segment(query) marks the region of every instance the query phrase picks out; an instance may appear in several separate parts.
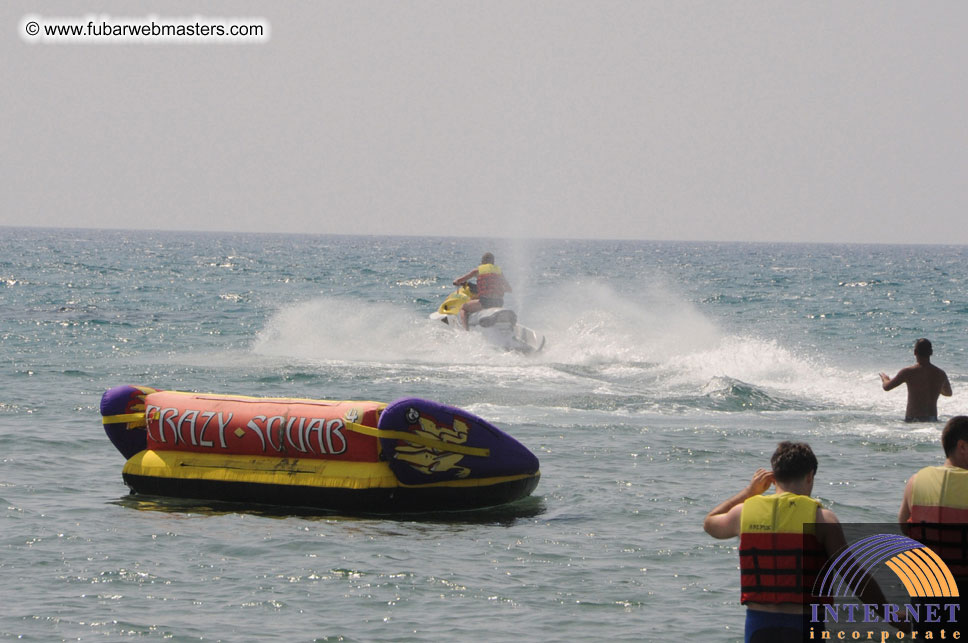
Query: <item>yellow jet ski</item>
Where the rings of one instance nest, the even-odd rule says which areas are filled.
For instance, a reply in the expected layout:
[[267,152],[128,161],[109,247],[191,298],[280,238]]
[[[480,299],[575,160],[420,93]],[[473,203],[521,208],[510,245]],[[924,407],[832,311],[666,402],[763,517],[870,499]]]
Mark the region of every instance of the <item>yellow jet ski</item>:
[[[488,308],[471,314],[468,318],[468,331],[480,331],[489,343],[506,350],[512,350],[524,353],[534,353],[543,349],[546,337],[538,334],[532,329],[517,323],[517,314],[509,308]],[[464,330],[460,320],[460,311],[465,303],[476,297],[474,284],[465,283],[447,297],[436,312],[430,314],[430,319],[440,321],[457,330]]]

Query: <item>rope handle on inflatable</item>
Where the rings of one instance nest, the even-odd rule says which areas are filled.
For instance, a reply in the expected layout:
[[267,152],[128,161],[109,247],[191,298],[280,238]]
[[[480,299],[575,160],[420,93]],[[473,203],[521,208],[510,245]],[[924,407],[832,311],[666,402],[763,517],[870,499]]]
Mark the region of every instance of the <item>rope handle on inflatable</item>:
[[159,392],[159,390],[154,388],[136,385],[129,387],[140,391],[140,395],[136,394],[132,399],[139,402],[128,407],[129,409],[135,411],[130,413],[102,416],[102,423],[105,425],[121,423],[129,424],[128,429],[141,428],[147,425],[144,401],[146,396],[150,394]]
[[142,426],[146,426],[146,415],[144,411],[139,413],[132,413],[104,416],[102,418],[102,423],[106,425],[118,423],[127,423],[135,425],[128,428],[136,428]]
[[480,457],[489,457],[491,451],[487,448],[473,447],[447,442],[424,436],[403,431],[384,430],[348,422],[346,424],[348,429],[361,434],[379,438],[396,439],[448,452]]

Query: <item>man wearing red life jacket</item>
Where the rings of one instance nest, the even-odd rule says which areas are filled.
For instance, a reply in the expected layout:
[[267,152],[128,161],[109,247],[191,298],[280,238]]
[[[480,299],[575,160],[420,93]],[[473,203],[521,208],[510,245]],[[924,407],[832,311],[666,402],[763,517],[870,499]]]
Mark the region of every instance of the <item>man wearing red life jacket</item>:
[[[955,416],[948,421],[943,429],[941,439],[945,457],[943,465],[922,468],[907,481],[898,516],[898,520],[910,536],[928,546],[944,560],[955,577],[962,592],[968,591],[968,586],[960,587],[968,581],[968,541],[962,539],[968,532],[968,416]],[[944,526],[931,528],[918,523],[931,523]]]
[[453,284],[458,287],[473,278],[477,277],[477,298],[467,302],[461,307],[460,320],[464,328],[468,329],[468,319],[471,314],[487,308],[499,308],[504,306],[503,298],[505,293],[511,292],[511,287],[504,277],[500,268],[494,264],[494,255],[487,251],[482,257],[480,265],[466,274],[454,280]]
[[[828,558],[846,544],[836,516],[811,496],[818,461],[807,443],[781,442],[771,458],[772,470],[758,469],[745,489],[717,506],[706,516],[703,526],[706,532],[719,540],[740,536],[741,602],[747,606],[746,643],[809,640],[810,627],[819,628],[810,622],[811,591],[817,574]],[[762,495],[774,483],[776,494]],[[815,524],[829,524],[833,528],[817,530]]]

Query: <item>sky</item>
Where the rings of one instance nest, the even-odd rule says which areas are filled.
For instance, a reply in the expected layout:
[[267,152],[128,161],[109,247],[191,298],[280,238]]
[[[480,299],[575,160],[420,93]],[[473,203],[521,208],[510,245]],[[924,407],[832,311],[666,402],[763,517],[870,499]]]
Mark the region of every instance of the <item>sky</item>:
[[[253,1],[7,0],[0,7],[0,225],[300,233],[724,241],[968,244],[968,38],[968,3],[950,0],[927,3],[812,1],[431,0]],[[269,40],[244,44],[55,44],[23,38],[24,17],[86,17],[257,17],[271,27]]]

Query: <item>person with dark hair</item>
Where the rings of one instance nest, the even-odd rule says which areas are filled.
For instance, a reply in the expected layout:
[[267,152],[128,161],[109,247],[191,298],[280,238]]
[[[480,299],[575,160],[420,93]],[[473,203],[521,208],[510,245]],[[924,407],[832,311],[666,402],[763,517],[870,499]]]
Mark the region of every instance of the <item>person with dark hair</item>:
[[[745,489],[717,506],[705,517],[703,529],[718,540],[740,536],[741,602],[747,606],[746,639],[747,643],[807,640],[812,627],[815,636],[819,625],[810,621],[811,592],[817,575],[828,558],[846,544],[839,522],[833,511],[821,507],[820,502],[811,497],[818,461],[807,443],[781,442],[771,458],[772,471],[758,469]],[[762,496],[774,484],[777,493]],[[817,523],[831,527],[817,530]]]
[[818,462],[811,448],[805,443],[798,443],[784,442],[779,444],[771,459],[771,466],[775,479],[782,483],[794,482],[803,478],[808,474],[815,474],[818,467]]
[[[943,465],[924,467],[913,475],[906,484],[897,520],[902,524],[926,522],[931,523],[968,523],[968,416],[956,416],[948,420],[942,432],[941,439],[945,457]],[[968,566],[964,566],[964,572],[968,572]]]
[[493,253],[487,252],[482,256],[480,265],[466,274],[454,280],[452,285],[459,286],[476,277],[477,297],[466,302],[462,307],[459,315],[462,326],[466,329],[468,328],[468,319],[471,314],[487,308],[501,308],[504,304],[504,294],[512,290],[510,285],[504,277],[501,268],[494,264],[495,259]]
[[952,396],[951,385],[945,372],[929,362],[934,350],[929,339],[921,338],[915,342],[914,349],[916,364],[901,369],[893,379],[886,374],[880,373],[883,390],[889,391],[902,384],[906,384],[908,393],[905,422],[938,421],[937,402],[940,395]]
[[916,472],[906,483],[898,513],[898,521],[905,534],[926,546],[943,560],[950,571],[959,590],[960,598],[955,598],[959,605],[959,625],[964,626],[968,617],[968,597],[965,592],[968,585],[968,416],[955,416],[948,420],[941,434],[941,441],[945,457],[942,465],[925,467]]

